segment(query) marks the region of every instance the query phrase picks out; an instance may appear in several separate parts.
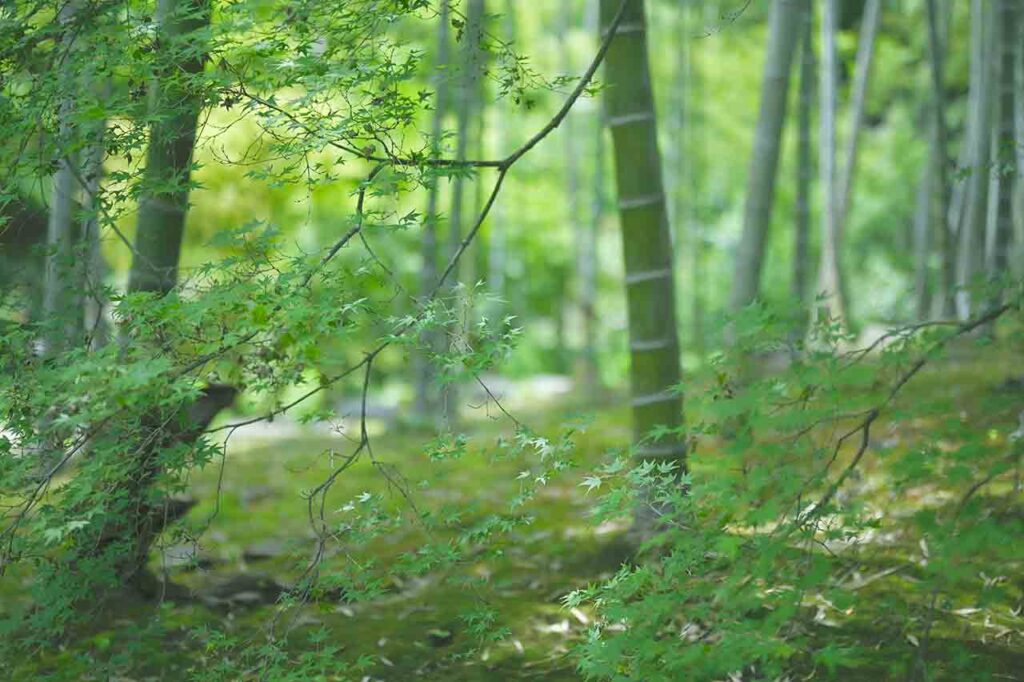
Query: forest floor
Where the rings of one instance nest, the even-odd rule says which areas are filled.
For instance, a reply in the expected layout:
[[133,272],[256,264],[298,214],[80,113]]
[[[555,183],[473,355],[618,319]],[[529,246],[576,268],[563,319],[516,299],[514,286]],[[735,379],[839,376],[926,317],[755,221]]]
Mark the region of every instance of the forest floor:
[[[549,483],[529,508],[536,520],[525,530],[517,529],[501,543],[501,552],[483,552],[453,570],[383,585],[383,596],[366,602],[351,602],[342,597],[290,610],[284,628],[297,643],[323,625],[348,660],[362,659],[366,669],[356,679],[390,681],[429,679],[457,681],[519,679],[578,680],[570,650],[592,624],[592,613],[563,607],[559,600],[570,591],[611,576],[628,556],[621,524],[595,525],[587,516],[595,498],[579,485],[582,477],[630,439],[627,409],[599,408],[577,440],[575,469]],[[90,627],[87,635],[31,662],[14,663],[15,679],[179,680],[213,662],[208,648],[187,633],[205,623],[260,644],[277,611],[268,592],[299,577],[315,548],[304,493],[325,478],[341,452],[352,445],[349,433],[251,432],[229,440],[225,463],[196,474],[190,490],[201,503],[190,513],[190,522],[209,527],[198,542],[166,547],[154,567],[209,598],[160,608],[126,600]],[[372,437],[374,459],[391,464],[416,492],[420,480],[430,479],[431,486],[422,490],[422,504],[465,508],[469,517],[504,508],[516,490],[519,462],[489,456],[487,444],[512,431],[508,417],[494,412],[467,424],[476,444],[459,460],[436,462],[426,457],[423,434],[397,432],[375,422]],[[1024,679],[1024,540],[1017,564],[994,566],[988,578],[1005,585],[998,603],[974,604],[951,599],[932,646],[940,680],[943,657],[973,656],[981,679]],[[984,428],[1005,430],[1016,426],[1016,413],[1024,407],[1024,386],[1005,381],[1016,368],[998,356],[981,363],[953,358],[926,370],[909,388],[906,398],[947,393],[966,417]],[[815,618],[822,639],[873,641],[881,662],[895,650],[917,645],[905,629],[906,614],[869,613],[853,618]],[[853,573],[869,593],[899,592],[915,576],[922,549],[898,540],[878,543],[877,552],[860,555]],[[351,554],[327,557],[327,564],[373,561],[381,566],[421,544],[424,536],[412,523]],[[369,491],[403,501],[367,458],[346,471],[331,494],[330,503],[339,508]],[[508,632],[501,641],[483,646],[473,640],[461,615],[483,603],[497,613]],[[523,409],[514,415],[540,433],[555,432],[579,411],[563,402]],[[883,424],[875,450],[902,448],[928,437],[928,423]],[[1007,512],[1004,495],[991,495],[991,505],[1016,525],[1024,521],[1019,496]],[[713,446],[697,453],[692,466],[712,472],[715,466]],[[886,679],[868,663],[862,673],[841,679]],[[0,587],[0,607],[19,588],[9,583]],[[899,537],[899,520],[894,520],[888,538]],[[867,478],[885,475],[881,468],[867,469]],[[885,485],[863,486],[884,492]]]

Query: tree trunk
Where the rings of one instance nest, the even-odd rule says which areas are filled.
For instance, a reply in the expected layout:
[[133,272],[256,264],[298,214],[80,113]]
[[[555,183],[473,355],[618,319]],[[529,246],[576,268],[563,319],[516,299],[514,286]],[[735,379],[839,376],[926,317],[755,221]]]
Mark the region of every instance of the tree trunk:
[[[686,194],[684,189],[688,175],[686,145],[688,137],[687,123],[689,102],[686,90],[689,82],[688,63],[689,59],[687,33],[686,9],[685,5],[676,9],[674,31],[678,42],[675,46],[675,61],[673,65],[673,78],[670,96],[668,101],[671,114],[669,118],[668,149],[665,160],[667,179],[670,190],[667,197],[669,212],[669,222],[674,244],[678,247],[684,243],[683,235],[684,215],[686,208]],[[676,252],[683,251],[677,247]]]
[[[599,391],[601,384],[596,349],[600,333],[600,327],[596,309],[598,292],[597,277],[599,270],[599,243],[601,226],[604,219],[606,195],[605,189],[607,157],[603,107],[599,101],[592,126],[593,162],[593,171],[591,197],[591,212],[586,238],[587,248],[580,273],[581,283],[581,295],[584,312],[584,333],[593,340],[595,350],[594,365],[594,384],[591,388]],[[595,23],[595,33],[600,30]]]
[[[689,178],[690,199],[688,209],[688,221],[692,247],[690,282],[691,290],[692,342],[693,352],[702,362],[706,355],[707,332],[705,323],[707,306],[705,272],[708,247],[705,229],[707,199],[702,174],[694,170],[707,162],[707,154],[704,136],[699,133],[705,127],[706,115],[703,108],[705,92],[702,68],[697,65],[714,63],[714,55],[706,51],[697,49],[697,43],[690,35],[687,40],[688,63],[689,111],[688,144],[685,151],[692,156]],[[715,20],[716,7],[705,0],[694,0],[692,7],[696,25],[707,25]],[[703,62],[697,62],[702,54]]]
[[[105,316],[106,298],[103,288],[107,267],[101,251],[100,228],[100,215],[102,211],[101,190],[105,152],[104,143],[107,121],[103,119],[95,123],[89,132],[89,139],[84,156],[82,173],[84,182],[83,213],[81,231],[86,260],[84,268],[85,282],[83,287],[85,322],[90,347],[97,350],[109,341],[109,329]],[[101,100],[110,95],[110,83],[105,78],[101,83],[92,79],[90,85]]]
[[935,0],[927,0],[928,38],[933,98],[933,142],[935,153],[933,161],[935,172],[934,188],[938,199],[939,220],[937,224],[939,231],[942,260],[940,289],[942,316],[949,317],[955,316],[955,280],[956,242],[954,228],[950,221],[950,196],[948,134],[945,113],[946,104],[943,68],[944,50],[939,33],[939,15]]
[[103,171],[104,147],[103,140],[106,121],[102,121],[97,127],[94,138],[90,143],[83,169],[84,179],[86,184],[84,202],[85,215],[82,225],[83,242],[86,253],[86,270],[87,278],[84,311],[90,346],[95,349],[104,346],[108,340],[109,332],[104,315],[105,299],[103,292],[103,282],[106,272],[106,265],[101,250],[99,215],[101,207],[99,198]]
[[969,288],[983,268],[983,243],[988,205],[988,183],[990,170],[991,116],[991,59],[989,5],[981,0],[972,2],[971,63],[971,80],[969,92],[969,120],[974,124],[967,126],[970,134],[967,141],[969,173],[966,189],[966,207],[960,227],[960,240],[957,273],[957,312],[963,320],[972,314],[972,297]]
[[[1010,248],[1010,269],[1014,275],[1022,273],[1020,253],[1024,253],[1024,144],[1020,143],[1024,140],[1024,97],[1015,94],[1014,103],[1014,130],[1016,145],[1013,205],[1014,223],[1014,232]],[[1014,82],[1015,93],[1020,93],[1024,88],[1024,24],[1018,7],[1018,13],[1015,19],[1017,36],[1014,42],[1015,77]]]
[[837,95],[836,33],[837,29],[837,0],[824,0],[821,26],[822,60],[820,80],[821,137],[819,141],[820,159],[820,182],[824,198],[822,208],[822,238],[818,288],[821,300],[815,304],[815,312],[825,313],[842,327],[846,327],[846,316],[842,298],[840,278],[837,190],[836,183],[836,132],[835,128]]
[[853,86],[853,95],[850,130],[847,141],[844,159],[846,163],[841,167],[837,187],[836,230],[837,252],[837,268],[840,300],[845,303],[850,299],[843,263],[843,243],[847,224],[850,216],[854,182],[855,182],[860,135],[865,117],[866,103],[875,49],[875,44],[882,13],[881,0],[867,0],[861,24]]
[[816,64],[813,42],[813,6],[810,0],[805,0],[803,10],[800,77],[798,107],[797,191],[795,213],[795,237],[793,261],[793,294],[797,304],[798,325],[797,336],[802,337],[806,322],[810,229],[810,198],[813,169],[811,124]]
[[[505,300],[507,296],[507,226],[508,222],[506,204],[499,200],[492,210],[492,217],[489,222],[490,236],[490,244],[488,254],[488,282],[490,291],[501,300]],[[514,46],[516,40],[516,0],[505,0],[504,31],[504,39]],[[505,118],[503,105],[500,101],[495,107],[496,114],[495,129],[506,132],[513,123],[514,117]],[[504,153],[504,149],[499,149],[499,153]]]
[[[605,171],[606,157],[602,102],[599,98],[595,104],[595,112],[592,123],[588,123],[593,146],[592,154],[593,174],[591,181],[591,203],[588,224],[582,235],[584,241],[579,266],[580,300],[583,317],[583,333],[589,341],[590,356],[587,360],[591,373],[584,379],[591,382],[586,388],[591,396],[602,388],[596,350],[600,332],[596,310],[597,298],[598,249],[600,228],[605,212]],[[586,26],[595,36],[599,35],[600,29],[599,9],[596,3],[587,2]]]
[[921,173],[917,194],[915,211],[913,221],[913,243],[915,307],[917,320],[922,321],[930,318],[932,301],[932,290],[930,272],[930,264],[932,245],[932,233],[934,197],[936,189],[937,177],[936,166],[940,163],[936,148],[935,138],[933,134],[928,155]]
[[[435,78],[436,98],[431,130],[431,141],[434,155],[439,154],[444,120],[448,107],[448,75],[445,68],[449,60],[449,2],[440,2],[438,22],[437,70]],[[442,341],[436,330],[429,330],[420,341],[425,349],[417,353],[414,360],[415,382],[415,413],[420,419],[428,420],[437,416],[438,401],[434,394],[435,388],[433,383],[434,371],[429,356],[441,350]],[[419,288],[421,297],[425,299],[434,288],[438,275],[438,229],[439,179],[435,178],[428,189],[424,231],[421,243],[421,261]]]
[[845,161],[838,185],[837,230],[840,246],[849,215],[859,146],[859,139],[865,117],[866,101],[874,55],[875,40],[881,18],[881,0],[867,0],[862,22],[856,59],[856,68],[853,87],[853,97],[850,133],[846,145]]
[[[586,395],[591,395],[597,384],[596,339],[593,333],[593,301],[590,297],[593,288],[588,280],[592,277],[592,227],[584,216],[582,210],[577,121],[577,113],[574,109],[568,113],[561,125],[566,178],[567,210],[576,251],[575,296],[577,316],[580,322],[581,335],[580,352],[575,372]],[[568,36],[575,23],[575,2],[570,2],[559,12],[561,69],[567,75],[575,73],[576,69],[574,64]]]
[[170,499],[158,501],[153,499],[152,488],[161,472],[160,453],[179,444],[192,445],[198,440],[217,414],[231,405],[237,393],[233,387],[213,383],[203,389],[195,402],[182,406],[178,415],[162,415],[157,419],[143,421],[152,434],[125,463],[124,497],[120,501],[125,524],[101,529],[101,541],[94,547],[87,547],[86,551],[103,550],[103,539],[116,543],[125,542],[126,551],[120,555],[117,570],[120,578],[148,598],[158,597],[162,590],[153,588],[159,584],[146,567],[151,547],[173,518],[168,517]]
[[[485,158],[485,150],[487,126],[487,90],[488,80],[480,75],[487,73],[489,52],[481,48],[478,52],[477,73],[472,94],[472,107],[473,115],[471,116],[469,156],[477,159]],[[468,254],[460,265],[460,276],[463,281],[473,285],[486,280],[487,270],[487,252],[490,236],[485,229],[478,236],[471,248],[472,253]],[[482,210],[488,193],[483,182],[472,182],[473,198],[466,219],[468,223],[472,223]],[[476,309],[471,298],[467,297],[467,310],[466,325],[471,326],[479,321]],[[481,15],[481,36],[489,30],[486,20],[487,16]]]
[[680,7],[677,14],[677,38],[674,92],[675,96],[672,142],[673,156],[673,218],[679,265],[685,272],[686,258],[690,260],[690,280],[679,284],[684,290],[689,284],[691,296],[691,340],[693,353],[699,360],[704,358],[704,302],[702,289],[703,267],[703,234],[695,206],[701,195],[699,174],[693,156],[697,141],[698,108],[701,100],[700,83],[697,70],[694,66],[695,53],[692,36],[694,31],[691,14],[702,20],[704,0],[696,0]]
[[[631,358],[631,384],[634,439],[637,444],[636,457],[641,460],[671,461],[686,469],[686,442],[678,431],[682,426],[682,398],[676,389],[680,381],[679,345],[675,319],[674,264],[663,188],[653,98],[647,58],[646,30],[643,0],[627,0],[621,25],[605,59],[605,100],[608,124],[612,134],[625,272]],[[607,27],[622,3],[618,0],[601,0],[602,27]],[[656,443],[647,439],[655,427],[666,427],[672,431]],[[644,524],[642,512],[637,525]]]
[[783,126],[785,120],[791,65],[798,37],[803,0],[772,0],[767,48],[761,94],[761,103],[748,175],[742,237],[736,254],[731,301],[731,307],[735,310],[748,304],[758,297],[760,290],[760,280],[772,211],[774,192]]
[[188,204],[193,153],[202,98],[188,79],[202,71],[206,57],[200,34],[210,21],[210,0],[159,0],[157,7],[158,37],[156,77],[151,85],[149,108],[151,115],[160,119],[151,124],[146,165],[139,208],[133,259],[127,288],[131,292],[153,292],[163,296],[175,287]]
[[[50,326],[45,345],[47,354],[57,353],[77,343],[80,336],[83,316],[80,297],[75,294],[80,290],[75,263],[75,231],[73,227],[76,182],[75,153],[72,148],[75,103],[73,94],[76,79],[73,73],[71,60],[65,60],[57,77],[62,83],[64,94],[59,104],[57,145],[60,155],[53,179],[48,218],[43,307],[44,318]],[[64,4],[59,13],[58,21],[64,29],[61,48],[66,52],[74,49],[74,31],[72,26],[79,2],[71,1]]]
[[[456,159],[463,160],[467,157],[471,116],[475,114],[473,105],[477,89],[477,81],[480,64],[479,48],[484,10],[484,0],[469,0],[465,27],[461,78],[456,105]],[[465,184],[463,176],[454,177],[447,246],[447,254],[450,258],[457,252],[462,239],[462,227],[464,204]],[[444,416],[449,428],[455,428],[458,420],[459,408],[458,389],[454,381],[445,386],[443,404]],[[450,332],[449,348],[454,350],[463,332],[461,321],[457,320]],[[453,278],[448,291],[457,294],[458,278]],[[461,302],[451,301],[458,311],[464,311]]]
[[[997,173],[993,175],[997,181],[998,200],[995,230],[988,260],[989,277],[997,288],[1000,279],[1009,272],[1009,252],[1013,230],[1013,182],[1016,172],[1016,148],[1014,117],[1015,48],[1019,37],[1017,33],[1017,0],[998,0],[998,22],[1000,33],[1000,64],[996,148]],[[998,289],[993,295],[992,303],[998,306],[1002,297]]]

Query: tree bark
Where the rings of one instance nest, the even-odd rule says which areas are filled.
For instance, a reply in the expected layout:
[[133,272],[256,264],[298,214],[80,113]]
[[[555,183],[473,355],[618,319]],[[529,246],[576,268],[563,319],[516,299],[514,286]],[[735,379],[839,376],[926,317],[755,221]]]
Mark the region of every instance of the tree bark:
[[767,48],[761,94],[761,103],[748,175],[742,237],[736,254],[731,306],[734,310],[744,307],[758,297],[760,290],[760,280],[771,217],[783,125],[785,121],[791,66],[798,37],[803,0],[772,0]]
[[[577,111],[570,111],[561,124],[564,159],[568,217],[576,251],[575,296],[577,316],[580,322],[581,336],[580,351],[576,371],[586,395],[591,395],[597,384],[596,341],[593,328],[594,302],[592,298],[593,288],[590,281],[593,275],[593,259],[592,226],[583,214],[581,190],[577,120]],[[574,14],[575,2],[570,2],[559,12],[560,42],[560,57],[564,74],[569,75],[576,71],[568,38],[569,33],[575,23]]]
[[[504,203],[500,201],[494,205],[490,222],[490,245],[488,255],[488,280],[490,291],[502,300],[506,299],[507,277],[507,210]],[[514,46],[516,39],[516,0],[505,0],[504,31],[504,39]],[[500,102],[495,106],[496,114],[495,129],[506,132],[513,121],[512,117],[505,119],[504,108]]]
[[[603,107],[599,101],[595,114],[591,132],[593,148],[593,169],[590,218],[586,238],[587,249],[580,274],[581,282],[581,294],[584,310],[584,333],[594,341],[595,351],[594,364],[593,389],[600,390],[601,382],[596,351],[597,341],[600,334],[600,326],[597,311],[600,233],[605,214],[606,191],[605,190],[607,157]],[[595,33],[599,31],[595,22]]]
[[[57,77],[61,83],[64,93],[59,104],[57,145],[60,153],[56,171],[53,177],[47,227],[47,244],[43,304],[43,315],[50,326],[45,345],[47,354],[54,354],[77,343],[82,330],[83,311],[80,298],[76,293],[80,290],[80,282],[76,282],[80,269],[75,266],[75,230],[73,226],[76,180],[76,153],[73,148],[75,100],[73,94],[76,82],[71,60],[65,60]],[[72,25],[79,5],[77,1],[69,1],[60,8],[58,20],[64,30],[62,48],[66,53],[74,50],[74,30]]]
[[[477,90],[477,82],[480,65],[479,45],[484,11],[484,0],[469,0],[465,25],[461,79],[456,102],[456,159],[464,160],[467,155],[471,118],[474,114],[474,101]],[[446,254],[450,257],[458,251],[462,238],[462,226],[464,206],[465,183],[463,177],[457,175],[453,181],[453,187]],[[459,393],[455,381],[447,384],[444,389],[443,407],[444,417],[450,429],[456,426],[459,414]],[[463,332],[460,321],[455,321],[455,327],[450,332],[449,348],[454,350]],[[458,278],[453,278],[448,291],[457,294]],[[463,309],[462,302],[452,302],[461,313]]]
[[856,67],[853,88],[853,96],[850,135],[847,140],[845,159],[838,184],[837,233],[841,244],[849,214],[855,177],[860,135],[865,117],[866,103],[875,49],[875,44],[881,17],[881,0],[867,0],[863,16],[856,59]]
[[844,309],[850,293],[847,282],[843,256],[844,252],[843,245],[846,228],[850,216],[857,165],[860,135],[865,117],[866,103],[874,57],[876,39],[882,15],[881,0],[867,0],[862,19],[856,59],[850,129],[846,144],[844,164],[839,170],[837,189],[836,225],[838,290]]
[[948,134],[945,113],[946,104],[943,66],[944,50],[939,33],[939,17],[936,0],[927,0],[928,38],[933,98],[933,141],[935,152],[933,161],[936,175],[934,188],[938,199],[939,215],[938,225],[942,258],[940,289],[942,315],[948,317],[955,315],[955,279],[956,245],[954,227],[950,222],[950,196]]
[[[686,209],[686,194],[684,189],[688,175],[686,144],[688,137],[687,121],[689,104],[686,90],[689,83],[688,63],[689,59],[687,33],[686,8],[684,4],[676,10],[673,28],[678,42],[675,47],[675,61],[673,65],[673,78],[669,100],[670,115],[669,120],[669,143],[665,161],[668,184],[670,188],[667,198],[669,209],[669,223],[674,242],[677,247],[684,243],[684,216]],[[675,252],[682,252],[678,247]]]
[[[498,201],[492,210],[492,218],[490,222],[490,244],[488,256],[488,280],[490,291],[502,301],[509,302],[508,259],[508,208],[504,202]],[[510,45],[515,45],[517,38],[517,14],[516,10],[517,0],[505,0],[504,38]],[[515,117],[505,117],[507,104],[499,102],[495,105],[496,116],[495,129],[506,133],[510,131],[510,126],[514,125]]]
[[[448,2],[441,2],[439,7],[437,43],[437,69],[435,77],[436,98],[431,127],[431,141],[434,155],[439,154],[445,116],[448,109],[448,76],[445,68],[449,61],[449,32],[450,12]],[[438,275],[438,229],[439,180],[435,177],[428,188],[423,237],[421,243],[421,262],[419,286],[420,295],[425,299],[434,288]],[[436,330],[429,330],[420,341],[425,349],[417,353],[414,360],[415,382],[415,412],[420,419],[428,420],[437,416],[438,402],[434,394],[434,370],[429,356],[441,350],[441,339]]]
[[[697,42],[690,35],[687,40],[689,101],[690,101],[687,153],[692,157],[689,176],[690,199],[688,209],[689,232],[691,236],[692,251],[690,276],[692,329],[691,335],[693,352],[702,362],[706,356],[707,334],[705,321],[707,308],[706,279],[705,275],[709,245],[706,234],[707,200],[702,174],[693,170],[707,161],[708,155],[704,137],[700,133],[706,122],[706,114],[702,108],[705,97],[704,72],[700,65],[714,63],[715,58],[712,52],[697,49]],[[716,7],[705,0],[695,0],[691,5],[695,24],[705,26],[710,24],[716,19]]]
[[[644,0],[626,0],[623,20],[605,58],[605,100],[608,125],[611,129],[624,260],[629,324],[633,426],[637,459],[675,462],[682,471],[686,465],[686,441],[678,431],[682,426],[682,395],[676,390],[681,378],[678,335],[675,318],[674,263],[661,174],[661,160],[657,140],[656,119],[648,64]],[[622,4],[620,0],[601,0],[602,27],[607,27]],[[666,427],[672,431],[656,443],[648,439],[655,427]]]
[[837,0],[824,0],[821,26],[822,58],[820,81],[821,136],[819,141],[820,161],[820,182],[823,194],[821,248],[818,291],[821,300],[815,303],[815,313],[826,313],[844,329],[846,325],[846,316],[842,294],[840,278],[839,251],[840,246],[838,230],[839,224],[836,179],[836,132],[835,128],[837,97],[836,35],[838,14]]
[[983,244],[988,206],[988,185],[990,170],[991,118],[991,53],[989,23],[989,5],[981,0],[975,0],[972,4],[971,49],[971,81],[969,89],[969,136],[967,140],[969,173],[966,186],[966,205],[959,231],[960,240],[957,273],[957,313],[965,320],[973,309],[970,287],[983,269]]
[[[593,395],[602,388],[596,349],[600,333],[600,327],[597,315],[597,274],[599,270],[599,254],[598,249],[600,229],[605,213],[605,172],[606,156],[602,101],[598,99],[595,104],[593,119],[588,125],[593,146],[592,151],[593,174],[591,180],[590,214],[587,226],[583,233],[584,243],[580,265],[580,296],[583,315],[583,332],[591,341],[589,362],[591,373],[587,378],[592,382],[587,388]],[[586,27],[597,37],[600,31],[600,10],[596,3],[587,2]]]
[[673,87],[676,98],[672,139],[674,177],[673,214],[679,266],[685,270],[688,259],[690,267],[688,281],[679,284],[684,292],[689,286],[691,343],[692,352],[701,361],[704,356],[704,329],[705,303],[703,293],[704,237],[696,205],[701,196],[700,174],[696,171],[697,163],[694,159],[698,142],[697,130],[701,119],[700,109],[702,93],[700,77],[694,62],[696,55],[693,38],[694,26],[692,16],[701,22],[705,8],[703,0],[694,0],[678,8],[676,80]]
[[[932,232],[934,199],[936,192],[937,177],[936,166],[940,163],[933,134],[924,168],[922,170],[917,193],[915,212],[913,220],[914,288],[915,311],[918,321],[930,319],[932,303],[932,289],[930,271],[930,264],[932,249]],[[940,220],[938,224],[945,224]]]
[[[1018,39],[1017,26],[1017,0],[999,0],[997,11],[1000,34],[1000,60],[997,142],[996,148],[997,172],[995,176],[997,183],[998,199],[995,230],[988,266],[989,276],[997,288],[999,280],[1009,272],[1009,250],[1013,232],[1013,181],[1016,173],[1015,106],[1015,96],[1014,92],[1016,44]],[[997,305],[1001,302],[1001,293],[997,290],[993,295],[992,304]]]
[[105,317],[105,298],[103,292],[103,282],[106,272],[106,266],[101,249],[99,214],[101,208],[99,198],[103,169],[104,148],[103,143],[103,128],[107,122],[103,121],[97,128],[94,139],[89,146],[83,170],[86,186],[84,205],[86,213],[82,223],[82,232],[86,254],[86,279],[84,312],[90,346],[95,349],[107,344],[109,332]]
[[[100,215],[103,210],[101,192],[105,154],[105,138],[107,119],[95,123],[88,132],[89,140],[84,154],[82,174],[84,183],[83,208],[84,212],[81,227],[82,240],[86,259],[84,269],[85,282],[83,286],[85,325],[90,347],[97,350],[109,341],[109,330],[105,315],[106,297],[103,288],[103,283],[107,270],[107,265],[102,254],[100,234]],[[98,82],[93,78],[90,84],[99,98],[104,99],[110,95],[110,81]]]
[[202,99],[191,80],[203,70],[206,59],[206,47],[202,36],[210,20],[210,0],[159,0],[157,7],[158,37],[156,77],[151,85],[149,111],[155,120],[151,125],[145,172],[143,177],[133,257],[128,286],[129,292],[152,292],[163,296],[176,286],[191,181],[192,157]]
[[[1015,94],[1014,103],[1014,132],[1016,141],[1015,150],[1016,173],[1013,184],[1014,233],[1010,248],[1010,270],[1015,274],[1022,273],[1020,253],[1024,253],[1024,194],[1024,144],[1020,143],[1024,140],[1024,97]],[[1018,13],[1015,19],[1017,36],[1014,42],[1014,53],[1015,70],[1014,83],[1015,93],[1020,93],[1024,87],[1024,21],[1021,16],[1021,8],[1018,8]]]
[[795,214],[795,237],[793,261],[793,294],[798,306],[798,332],[801,337],[806,321],[810,231],[810,198],[813,169],[811,122],[816,65],[813,42],[813,6],[811,0],[804,0],[801,45],[801,61],[798,108],[797,191]]

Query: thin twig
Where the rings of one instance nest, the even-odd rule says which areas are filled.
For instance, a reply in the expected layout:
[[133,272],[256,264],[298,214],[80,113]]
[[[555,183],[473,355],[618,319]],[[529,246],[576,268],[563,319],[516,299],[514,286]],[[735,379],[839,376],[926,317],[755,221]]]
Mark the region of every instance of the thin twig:
[[894,400],[903,387],[931,360],[932,356],[953,340],[995,320],[1016,306],[1016,302],[1001,305],[971,321],[960,324],[954,332],[937,341],[900,376],[881,403],[869,410],[865,417],[852,429],[842,436],[836,444],[833,457],[830,463],[835,460],[842,445],[848,438],[860,432],[861,438],[857,450],[849,463],[835,481],[831,483],[817,503],[813,505],[809,514],[801,520],[805,522],[819,517],[844,483],[857,467],[868,450],[870,429],[880,415]]

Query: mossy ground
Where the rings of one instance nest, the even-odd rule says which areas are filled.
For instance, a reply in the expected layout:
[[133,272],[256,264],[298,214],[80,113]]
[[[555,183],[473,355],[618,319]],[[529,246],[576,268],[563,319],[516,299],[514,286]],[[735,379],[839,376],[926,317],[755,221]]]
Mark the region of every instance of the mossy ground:
[[[620,527],[594,527],[587,515],[593,500],[579,483],[582,475],[630,438],[626,409],[599,409],[577,441],[576,469],[551,482],[529,506],[535,521],[454,569],[384,586],[383,596],[366,602],[326,601],[289,612],[289,640],[296,649],[308,646],[308,634],[323,625],[350,661],[365,656],[367,680],[434,679],[460,681],[512,679],[578,680],[570,650],[573,641],[583,635],[593,614],[563,609],[559,599],[570,591],[611,575],[628,556]],[[190,513],[190,523],[208,527],[199,544],[214,564],[201,570],[170,569],[172,579],[199,589],[231,574],[260,572],[288,581],[298,577],[314,546],[303,492],[322,480],[333,464],[330,453],[352,445],[344,436],[323,434],[280,439],[230,441],[225,463],[196,474],[190,488],[202,503]],[[194,603],[160,607],[127,600],[114,605],[79,637],[29,660],[8,662],[15,679],[186,679],[186,670],[201,670],[216,657],[188,633],[206,624],[261,644],[276,612],[274,605],[215,607]],[[865,495],[886,496],[894,517],[886,523],[892,540],[859,552],[853,569],[867,579],[853,611],[829,610],[813,624],[815,641],[851,644],[877,653],[838,673],[842,679],[887,679],[906,674],[888,664],[919,644],[912,627],[927,610],[926,600],[905,600],[904,612],[890,608],[919,581],[920,546],[900,533],[915,509],[944,499],[940,489],[910,490],[896,500],[887,487],[887,463],[894,455],[881,452],[865,461],[860,487]],[[1005,546],[993,552],[990,572],[952,579],[940,600],[930,645],[932,679],[1024,679],[1024,541],[1009,562]],[[469,517],[504,507],[515,490],[519,462],[491,457],[487,445],[512,428],[506,420],[483,419],[470,425],[475,445],[458,460],[433,462],[427,457],[423,434],[382,431],[373,437],[374,457],[395,467],[426,504],[466,509]],[[994,445],[1005,444],[1011,416],[1024,406],[1024,394],[1007,395],[994,388],[1012,372],[1003,355],[981,363],[953,355],[925,371],[909,388],[901,403],[943,399],[975,428],[991,432]],[[422,531],[411,524],[351,553],[329,557],[326,563],[372,560],[381,566],[424,541]],[[365,491],[382,492],[401,505],[402,499],[367,458],[342,475],[329,499],[338,507]],[[461,616],[481,603],[497,612],[509,634],[499,642],[481,645],[470,636]],[[1020,528],[1024,513],[1008,484],[996,484],[979,497],[997,523]],[[932,423],[923,419],[879,424],[878,432],[899,440],[894,453],[927,436]],[[516,415],[540,432],[556,431],[576,411],[561,405]],[[258,561],[245,561],[245,547],[270,540],[282,544],[285,553]],[[693,462],[696,476],[715,475],[714,445],[699,451]],[[7,577],[0,598],[13,601],[26,575]],[[820,670],[807,672],[815,679],[829,677]]]

